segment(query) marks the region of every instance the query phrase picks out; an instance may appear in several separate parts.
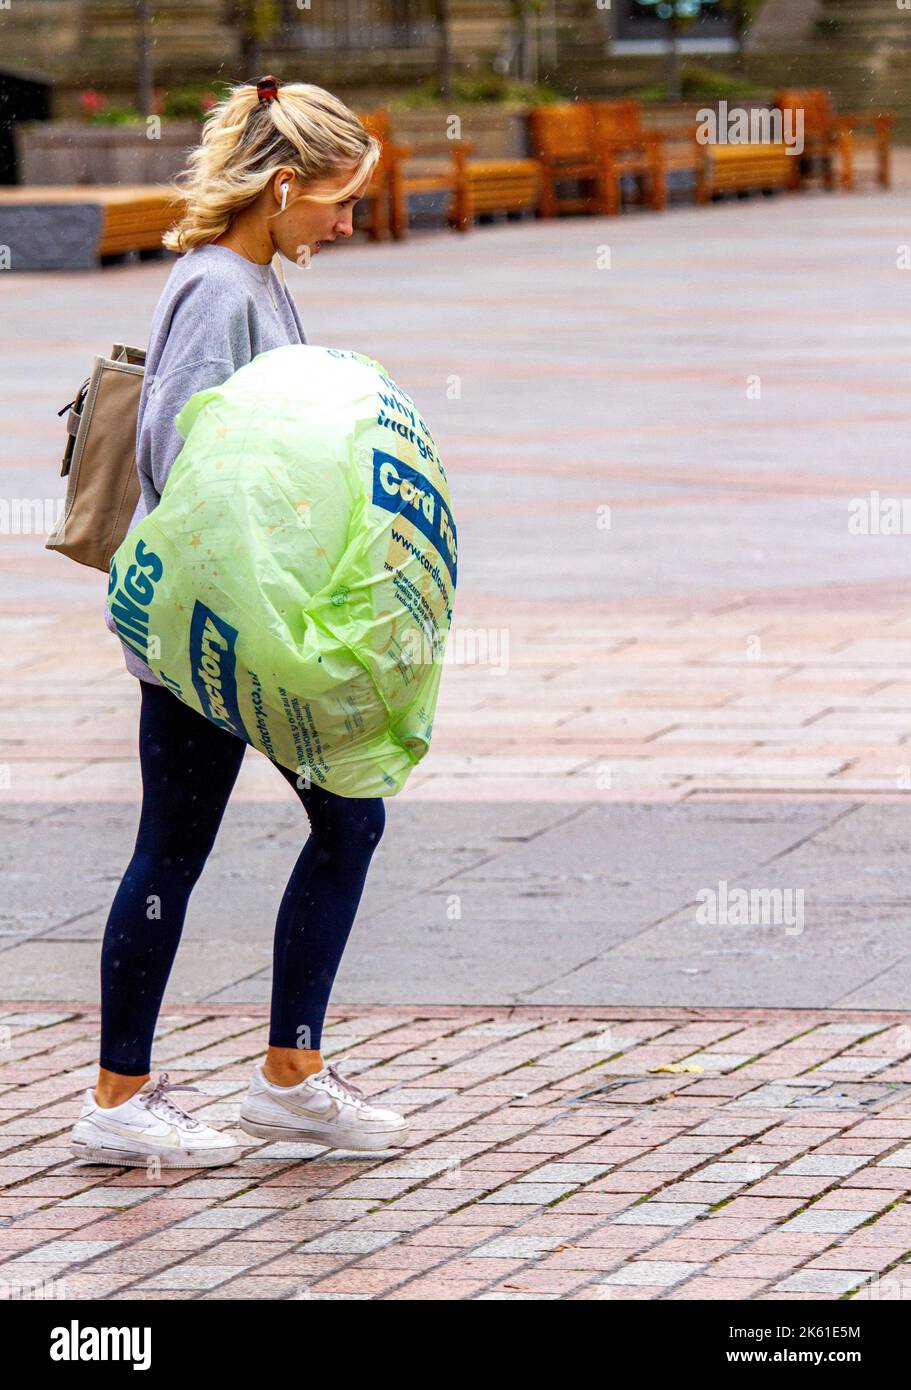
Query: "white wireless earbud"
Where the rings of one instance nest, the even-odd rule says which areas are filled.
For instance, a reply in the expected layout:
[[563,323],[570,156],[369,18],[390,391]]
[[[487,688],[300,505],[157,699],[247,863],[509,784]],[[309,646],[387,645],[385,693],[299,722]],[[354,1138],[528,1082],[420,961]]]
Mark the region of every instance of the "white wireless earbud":
[[281,211],[284,211],[286,207],[288,192],[288,183],[284,183],[281,187],[282,188],[281,201]]

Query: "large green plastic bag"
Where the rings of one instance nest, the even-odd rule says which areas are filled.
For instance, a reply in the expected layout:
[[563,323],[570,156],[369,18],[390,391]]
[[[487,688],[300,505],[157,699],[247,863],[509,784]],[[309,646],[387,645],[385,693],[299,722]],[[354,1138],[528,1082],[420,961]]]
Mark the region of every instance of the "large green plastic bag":
[[456,581],[457,541],[446,475],[428,427],[409,396],[390,379],[379,363],[356,352],[294,344],[260,354],[222,385],[193,395],[174,422],[184,442],[156,507],[131,530],[110,561],[109,603],[120,637],[181,700],[301,776],[302,781],[350,798],[395,795],[429,747]]

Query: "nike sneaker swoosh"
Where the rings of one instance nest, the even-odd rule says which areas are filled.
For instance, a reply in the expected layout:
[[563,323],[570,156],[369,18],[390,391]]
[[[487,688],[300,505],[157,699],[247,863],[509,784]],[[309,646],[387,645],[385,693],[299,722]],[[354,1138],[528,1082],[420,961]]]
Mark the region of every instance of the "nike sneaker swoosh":
[[282,1098],[274,1097],[282,1108],[308,1119],[319,1121],[335,1121],[341,1112],[341,1105],[337,1100],[330,1098],[328,1107],[321,1109],[312,1109],[290,1098]]
[[179,1131],[172,1125],[167,1134],[163,1135],[145,1131],[139,1131],[134,1127],[128,1126],[113,1120],[92,1118],[92,1122],[99,1129],[129,1138],[134,1142],[141,1141],[147,1142],[151,1140],[158,1144],[169,1146],[179,1146],[182,1141]]

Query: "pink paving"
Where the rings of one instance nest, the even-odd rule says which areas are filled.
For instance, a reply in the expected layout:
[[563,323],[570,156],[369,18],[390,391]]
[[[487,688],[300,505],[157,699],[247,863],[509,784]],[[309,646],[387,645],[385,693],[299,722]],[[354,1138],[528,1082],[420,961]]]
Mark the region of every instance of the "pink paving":
[[[6,1011],[0,1020],[6,1044],[1,1100],[0,1288],[82,1299],[701,1299],[721,1297],[779,1300],[909,1298],[905,1261],[911,1244],[911,1148],[911,1016],[848,1011],[403,1008],[333,1010],[324,1050],[373,1097],[383,1097],[411,1117],[407,1146],[380,1156],[326,1151],[307,1145],[259,1143],[237,1164],[199,1171],[104,1168],[71,1160],[64,1145],[79,1096],[94,1075],[96,1017],[83,1007],[54,1002]],[[172,1080],[193,1082],[204,1094],[183,1096],[187,1109],[229,1130],[264,1038],[263,1019],[253,1010],[169,1008],[162,1019],[156,1059]],[[699,1071],[661,1072],[671,1063]]]

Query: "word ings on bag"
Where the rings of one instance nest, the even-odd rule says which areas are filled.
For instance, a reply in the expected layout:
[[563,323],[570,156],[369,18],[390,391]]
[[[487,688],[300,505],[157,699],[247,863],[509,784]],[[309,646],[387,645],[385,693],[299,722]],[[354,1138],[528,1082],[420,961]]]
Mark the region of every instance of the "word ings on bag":
[[165,571],[160,557],[141,540],[136,545],[134,562],[129,565],[120,581],[115,556],[111,561],[108,592],[111,597],[111,613],[123,641],[143,660],[147,659],[149,646],[149,607],[153,598],[156,585]]

